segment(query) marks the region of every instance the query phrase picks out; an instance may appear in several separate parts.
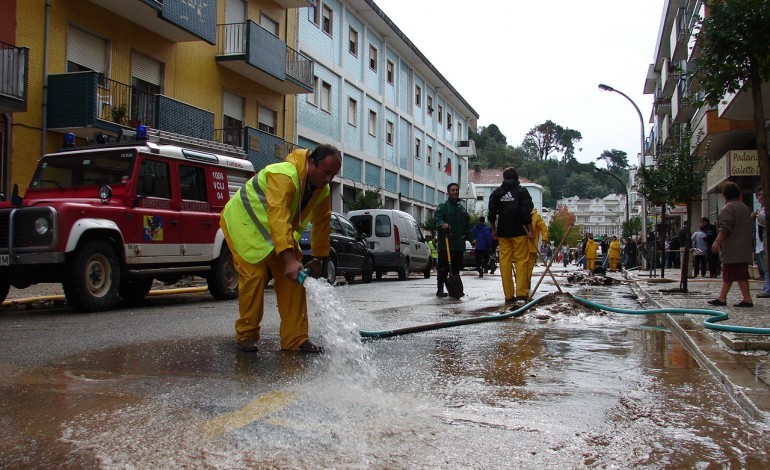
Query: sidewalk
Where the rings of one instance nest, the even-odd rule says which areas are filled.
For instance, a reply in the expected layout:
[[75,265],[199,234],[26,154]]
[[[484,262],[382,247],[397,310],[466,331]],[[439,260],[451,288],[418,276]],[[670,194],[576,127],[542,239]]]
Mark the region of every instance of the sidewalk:
[[[722,332],[705,328],[702,321],[707,317],[701,315],[676,314],[665,314],[664,318],[670,329],[687,348],[700,364],[712,372],[744,410],[755,419],[770,425],[770,335],[762,335]],[[727,306],[717,307],[709,305],[707,301],[716,298],[721,287],[721,278],[690,278],[687,283],[688,293],[673,293],[667,291],[679,287],[680,269],[665,269],[665,278],[661,278],[659,269],[656,277],[650,277],[648,272],[624,271],[624,276],[638,288],[641,300],[645,299],[650,304],[648,308],[693,308],[717,310],[728,313],[729,319],[719,324],[761,328],[770,328],[770,299],[755,298],[763,286],[763,280],[751,280],[750,285],[754,308],[739,308],[732,306],[742,299],[736,283],[728,294]]]

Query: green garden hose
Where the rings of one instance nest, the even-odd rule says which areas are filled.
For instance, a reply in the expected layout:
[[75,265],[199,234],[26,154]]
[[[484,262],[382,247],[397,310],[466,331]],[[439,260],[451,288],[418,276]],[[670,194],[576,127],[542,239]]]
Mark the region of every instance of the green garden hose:
[[[625,309],[606,306],[580,297],[572,296],[577,301],[587,306],[615,313],[639,315],[669,313],[682,314],[706,315],[710,317],[703,321],[703,326],[709,329],[738,333],[743,333],[765,335],[770,335],[770,328],[745,327],[741,326],[716,324],[729,319],[728,314],[719,310],[688,308],[666,308],[642,310]],[[379,339],[420,332],[478,323],[503,320],[519,316],[543,300],[547,296],[542,296],[529,302],[516,310],[504,314],[467,318],[456,320],[419,325],[397,329],[376,331],[358,330],[361,338]]]

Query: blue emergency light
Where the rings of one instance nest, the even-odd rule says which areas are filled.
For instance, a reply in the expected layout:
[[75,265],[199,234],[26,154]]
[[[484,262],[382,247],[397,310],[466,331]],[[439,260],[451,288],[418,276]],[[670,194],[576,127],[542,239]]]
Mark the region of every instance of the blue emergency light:
[[65,148],[68,147],[74,147],[75,145],[75,137],[74,133],[70,132],[68,132],[64,134],[64,140],[63,145]]
[[148,133],[147,126],[141,124],[136,127],[136,140],[139,141],[147,141],[148,139]]

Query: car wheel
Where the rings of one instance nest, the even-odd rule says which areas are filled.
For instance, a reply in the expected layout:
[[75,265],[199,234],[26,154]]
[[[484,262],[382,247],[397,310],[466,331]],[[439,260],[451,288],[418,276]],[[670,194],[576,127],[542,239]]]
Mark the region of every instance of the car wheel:
[[405,280],[408,278],[409,272],[409,259],[405,258],[401,265],[398,269],[397,272],[399,281],[400,280]]
[[333,258],[329,258],[326,263],[326,268],[324,272],[324,276],[327,281],[330,285],[334,285],[336,278],[336,266],[335,262]]
[[67,280],[62,284],[67,302],[75,309],[85,312],[93,312],[105,310],[114,306],[118,301],[118,290],[120,283],[120,271],[119,262],[114,250],[108,243],[100,240],[92,240],[77,250],[68,266]]
[[0,281],[0,303],[4,302],[6,299],[10,289],[10,283],[6,281]]
[[234,264],[232,254],[226,244],[224,244],[219,257],[213,260],[210,271],[207,276],[207,284],[210,294],[217,300],[230,300],[238,298],[238,284],[239,276]]
[[[373,269],[373,260],[371,257],[367,257],[362,270],[362,281],[365,283],[369,283],[372,281]],[[382,276],[378,273],[378,279]]]
[[431,274],[431,270],[432,264],[431,259],[429,258],[426,266],[423,272],[424,278],[426,279],[430,278]]
[[153,278],[142,278],[138,279],[123,280],[118,290],[119,296],[129,303],[137,303],[147,296],[153,284]]

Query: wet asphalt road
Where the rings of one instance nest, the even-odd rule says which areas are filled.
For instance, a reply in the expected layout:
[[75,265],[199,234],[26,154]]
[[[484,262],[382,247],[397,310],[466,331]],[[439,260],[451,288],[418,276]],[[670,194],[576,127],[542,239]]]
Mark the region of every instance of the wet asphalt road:
[[[560,297],[526,312],[522,317],[407,335],[389,339],[358,341],[355,329],[378,330],[505,313],[499,276],[478,277],[468,270],[463,277],[467,296],[460,301],[435,298],[435,279],[386,280],[311,290],[311,335],[328,346],[326,356],[307,356],[279,349],[277,314],[272,306],[266,310],[260,353],[238,353],[231,338],[237,303],[213,301],[207,293],[152,297],[144,305],[95,314],[78,314],[59,304],[0,311],[0,421],[0,468],[162,468],[179,467],[252,468],[256,467],[303,468],[428,468],[723,467],[768,468],[769,430],[745,417],[709,373],[701,368],[654,316],[603,315]],[[621,283],[610,286],[570,285],[556,273],[563,289],[601,303],[628,308],[636,306],[632,289]],[[538,294],[556,290],[552,281],[544,280]]]

